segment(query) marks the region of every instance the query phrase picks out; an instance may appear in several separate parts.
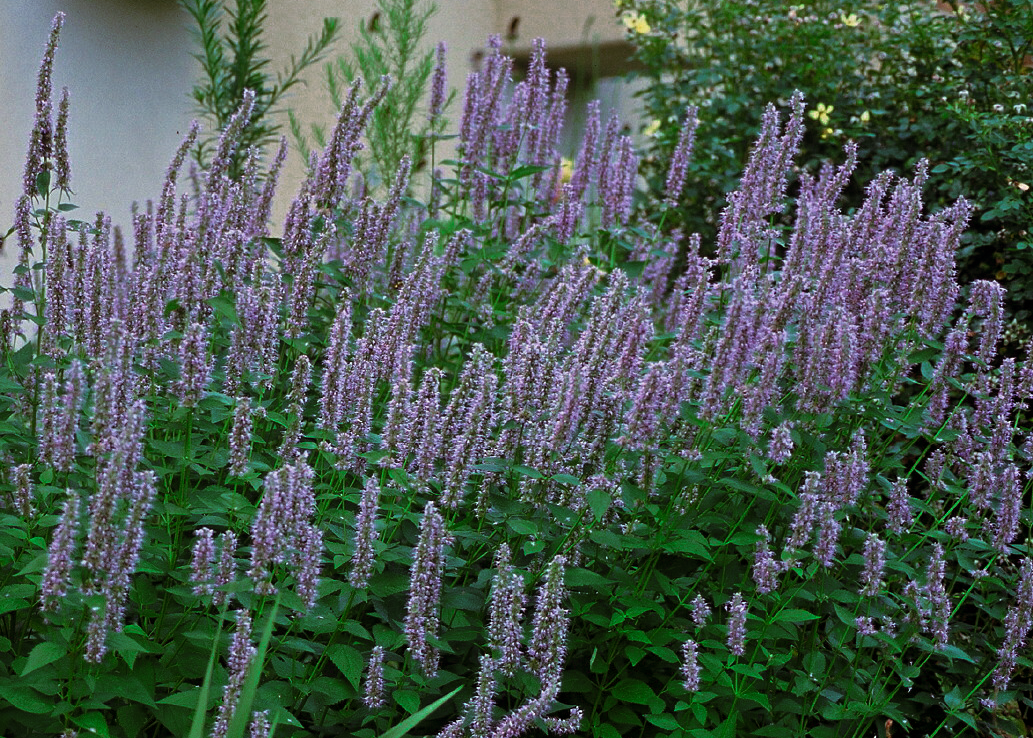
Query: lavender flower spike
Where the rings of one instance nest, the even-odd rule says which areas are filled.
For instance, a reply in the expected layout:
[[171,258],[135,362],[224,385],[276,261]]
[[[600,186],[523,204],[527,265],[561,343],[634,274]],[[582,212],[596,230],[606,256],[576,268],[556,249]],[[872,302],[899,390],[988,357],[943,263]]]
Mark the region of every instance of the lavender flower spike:
[[877,596],[881,590],[883,571],[885,564],[885,557],[886,543],[873,533],[867,537],[864,547],[864,559],[865,565],[861,575],[861,581],[863,585],[860,591],[861,596],[870,597]]
[[682,649],[682,654],[683,658],[681,670],[684,678],[683,685],[686,691],[691,692],[699,691],[701,670],[698,661],[697,646],[696,642],[690,639],[684,642]]
[[53,106],[51,99],[52,93],[52,76],[54,59],[65,15],[62,11],[54,16],[50,34],[39,69],[35,105],[35,120],[30,139],[23,179],[23,193],[26,198],[35,197],[37,178],[47,169],[47,160],[53,156],[54,137]]
[[766,527],[762,525],[757,528],[756,533],[762,539],[757,541],[755,550],[753,571],[752,575],[759,594],[765,594],[775,591],[778,587],[777,577],[779,570],[779,565],[776,561],[770,548],[770,535]]
[[747,614],[747,605],[744,600],[741,592],[736,592],[725,606],[729,614],[728,624],[727,645],[732,654],[742,657],[745,653],[746,626]]
[[665,185],[665,203],[672,207],[676,205],[684,187],[688,165],[693,149],[696,130],[698,126],[698,107],[690,106],[687,111],[679,139],[672,155]]
[[369,708],[374,709],[384,706],[386,702],[384,691],[384,660],[385,652],[384,647],[377,645],[372,649],[366,672],[364,702]]
[[193,550],[190,581],[194,584],[193,594],[200,596],[211,594],[214,588],[212,584],[215,555],[214,533],[210,528],[204,527],[197,531],[196,538]]
[[442,41],[436,46],[436,63],[432,74],[431,89],[428,116],[432,130],[443,112],[446,99],[446,66],[447,44]]
[[523,578],[510,563],[510,550],[507,544],[503,543],[496,554],[495,561],[496,574],[492,586],[489,609],[488,642],[496,654],[496,664],[500,671],[507,676],[514,677],[521,661],[522,621],[525,603],[524,584]]
[[237,627],[231,642],[230,651],[227,661],[227,669],[229,676],[210,736],[214,738],[225,738],[232,721],[249,668],[257,650],[251,643],[252,622],[248,611],[239,611],[237,617]]
[[528,651],[530,669],[544,684],[548,682],[551,676],[558,677],[566,654],[566,642],[568,626],[568,612],[562,607],[566,594],[563,578],[566,561],[563,556],[557,556],[550,563],[545,573],[544,582],[539,591],[536,608],[532,623],[532,633]]
[[377,538],[377,533],[375,526],[380,490],[379,485],[375,477],[370,477],[367,481],[360,500],[359,511],[356,518],[355,541],[355,549],[352,559],[352,571],[349,576],[349,583],[356,588],[363,588],[367,586],[374,567],[374,544]]
[[422,520],[419,540],[413,555],[413,562],[410,575],[410,590],[406,622],[406,635],[413,660],[417,662],[427,676],[431,677],[437,673],[438,653],[427,639],[436,636],[438,627],[438,611],[444,567],[444,548],[451,538],[446,529],[444,518],[432,502],[428,502]]
[[53,610],[67,593],[68,579],[72,568],[78,529],[78,517],[80,501],[76,493],[69,491],[69,496],[64,505],[61,517],[48,550],[48,560],[40,586],[43,610]]

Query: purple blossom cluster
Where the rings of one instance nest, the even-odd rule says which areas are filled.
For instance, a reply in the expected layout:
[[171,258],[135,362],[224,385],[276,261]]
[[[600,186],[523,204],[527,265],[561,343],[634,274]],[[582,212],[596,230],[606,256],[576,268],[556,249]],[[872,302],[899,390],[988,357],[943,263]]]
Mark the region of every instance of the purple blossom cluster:
[[[199,132],[193,125],[172,161],[159,199],[134,212],[132,259],[105,216],[79,230],[56,213],[35,245],[31,226],[37,178],[50,168],[67,189],[67,93],[53,125],[50,75],[62,16],[57,17],[40,72],[37,113],[15,228],[22,251],[14,315],[22,315],[27,291],[44,300],[39,369],[24,381],[38,399],[38,461],[65,475],[90,456],[96,489],[85,495],[70,489],[52,537],[40,587],[42,609],[52,613],[75,587],[104,603],[87,616],[86,658],[101,661],[109,633],[121,629],[158,479],[144,458],[150,397],[195,409],[210,391],[231,399],[225,470],[243,488],[269,437],[259,413],[273,405],[284,430],[245,542],[250,544],[249,576],[258,594],[271,594],[288,573],[307,608],[316,605],[324,534],[316,522],[315,471],[304,456],[314,437],[340,474],[366,475],[355,519],[349,585],[367,589],[377,568],[381,484],[371,470],[409,481],[426,504],[412,556],[405,630],[411,661],[429,678],[439,671],[439,618],[450,535],[444,514],[459,516],[476,487],[475,515],[494,516],[493,495],[512,491],[550,520],[594,515],[585,489],[608,491],[604,521],[633,529],[624,487],[641,488],[648,507],[671,480],[672,458],[693,474],[710,474],[697,463],[726,424],[752,445],[751,470],[792,504],[774,510],[756,530],[750,573],[759,596],[777,592],[782,578],[853,566],[860,597],[879,598],[893,587],[893,548],[931,513],[944,528],[920,574],[901,589],[912,620],[941,649],[949,645],[952,600],[948,564],[951,547],[980,534],[1002,560],[1016,555],[1029,476],[1014,453],[1015,426],[1033,390],[1033,362],[996,361],[1003,321],[1002,292],[993,282],[977,282],[933,365],[920,424],[935,446],[918,475],[888,482],[878,473],[865,431],[842,431],[833,448],[814,440],[827,415],[872,387],[889,397],[917,372],[916,348],[944,333],[959,293],[953,257],[971,209],[964,201],[928,217],[921,212],[926,163],[909,179],[880,176],[851,215],[836,206],[857,161],[851,145],[843,164],[800,176],[796,211],[787,210],[792,165],[803,135],[803,97],[793,95],[788,123],[770,106],[741,183],[721,217],[716,258],[702,257],[700,238],[647,227],[627,233],[638,161],[630,139],[592,104],[578,155],[565,182],[558,145],[568,79],[545,64],[544,43],[534,42],[526,79],[511,85],[512,64],[495,36],[481,67],[468,78],[459,147],[458,188],[476,227],[445,240],[406,210],[413,162],[403,159],[382,203],[367,195],[352,166],[364,128],[388,81],[363,100],[359,82],[352,86],[330,139],[286,215],[280,264],[269,264],[265,241],[275,181],[287,151],[282,143],[263,179],[260,151],[238,152],[242,132],[256,114],[254,93],[246,93],[191,196],[179,191],[180,172]],[[505,543],[497,549],[488,606],[487,645],[466,715],[441,735],[517,736],[540,720],[554,733],[572,733],[582,716],[551,717],[569,642],[564,568],[579,561],[586,522],[545,565],[527,638],[525,581]],[[195,530],[189,584],[221,608],[236,577],[237,533]],[[1033,627],[1033,565],[1025,559],[990,685],[1006,690]],[[225,734],[254,653],[249,613],[240,611],[229,660],[229,679],[213,735]],[[695,639],[683,643],[681,673],[686,691],[700,690],[700,650],[713,612],[702,594],[688,604]],[[624,271],[578,244],[599,227],[625,236],[642,271]],[[687,112],[665,183],[669,206],[680,198],[695,135],[697,110]],[[724,602],[727,650],[744,657],[750,604],[739,590]],[[542,685],[540,693],[499,719],[499,685],[525,669]],[[367,666],[363,699],[371,710],[386,704],[385,648],[374,646]],[[26,518],[34,518],[33,464],[11,465],[15,504]],[[431,124],[440,119],[445,97],[444,47],[439,45],[431,92]],[[466,335],[439,336],[465,298],[478,324]],[[530,471],[508,489],[502,472],[485,472],[485,457],[511,461]],[[555,243],[572,247],[573,258],[549,272],[538,257]],[[45,294],[33,282],[29,259],[34,246],[46,247]],[[511,327],[495,323],[499,294],[521,302]],[[886,527],[862,537],[849,518],[870,513]],[[703,481],[683,496],[682,513],[694,512]],[[859,615],[857,633],[874,636],[878,617]],[[211,349],[220,330],[229,342],[223,361]],[[314,319],[328,303],[334,318],[328,327]],[[789,468],[812,453],[816,468]],[[253,733],[268,731],[268,718],[256,716]],[[487,255],[501,243],[509,249],[494,261]],[[953,409],[960,386],[971,400]],[[240,153],[243,174],[229,174]]]
[[373,572],[375,561],[375,545],[378,535],[375,525],[376,523],[380,492],[379,484],[375,478],[371,477],[366,482],[360,500],[358,513],[356,517],[354,552],[352,556],[352,569],[349,575],[349,582],[353,587],[360,588],[366,587]]
[[508,545],[503,543],[496,554],[495,559],[496,574],[493,581],[489,607],[488,646],[494,653],[495,667],[508,676],[514,676],[522,663],[523,617],[526,599],[523,576],[510,564],[510,551]]
[[212,596],[212,606],[219,609],[226,602],[227,592],[221,588],[235,581],[237,570],[235,555],[238,543],[236,534],[227,530],[219,536],[219,551],[216,550],[214,531],[204,526],[196,532],[191,565],[191,579],[194,594],[200,596]]
[[414,550],[410,578],[409,599],[405,624],[405,631],[411,657],[428,677],[437,674],[439,653],[429,640],[437,637],[441,591],[445,564],[445,548],[452,539],[445,526],[445,520],[433,502],[428,502],[423,514],[418,544]]
[[745,652],[746,624],[748,607],[741,592],[736,592],[726,604],[725,608],[729,615],[727,623],[727,637],[726,641],[729,651],[736,656],[743,656]]
[[252,642],[252,623],[250,615],[246,610],[239,610],[237,614],[237,626],[233,635],[227,660],[228,681],[223,690],[222,699],[218,706],[214,723],[210,734],[210,738],[225,738],[236,711],[247,675],[257,652]]
[[272,581],[276,567],[282,565],[293,573],[298,593],[308,608],[313,606],[317,596],[318,575],[321,563],[323,531],[311,522],[315,512],[315,499],[312,489],[314,472],[302,459],[267,474],[264,480],[264,494],[251,526],[251,561],[247,574],[255,584],[257,592],[274,595],[276,588]]

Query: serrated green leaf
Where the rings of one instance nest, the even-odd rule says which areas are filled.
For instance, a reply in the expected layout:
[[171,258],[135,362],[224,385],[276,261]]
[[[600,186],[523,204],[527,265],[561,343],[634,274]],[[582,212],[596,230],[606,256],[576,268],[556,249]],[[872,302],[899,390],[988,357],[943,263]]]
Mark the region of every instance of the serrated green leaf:
[[19,710],[35,714],[40,714],[50,712],[54,705],[42,697],[38,692],[27,686],[8,683],[0,685],[0,702],[5,701]]
[[411,690],[396,690],[393,694],[393,698],[398,705],[410,715],[414,714],[419,710],[420,702],[419,694],[415,691]]
[[802,609],[784,609],[775,614],[771,621],[772,624],[781,622],[796,623],[804,622],[819,619],[819,616]]
[[603,576],[590,570],[582,568],[574,568],[566,571],[564,578],[565,584],[569,587],[586,586],[598,589],[613,586],[615,583]]
[[647,705],[655,701],[658,698],[652,688],[643,681],[636,679],[625,679],[620,682],[612,689],[611,694],[615,697],[625,702]]
[[195,687],[185,691],[181,691],[157,701],[158,705],[168,705],[180,707],[193,708],[197,707],[199,698],[202,694],[202,687]]
[[658,714],[650,714],[645,716],[646,721],[662,729],[670,731],[676,730],[680,727],[676,718],[672,715],[664,713]]
[[596,489],[590,491],[586,494],[586,498],[595,520],[600,522],[611,504],[611,498],[609,493],[603,490]]
[[3,614],[29,607],[30,603],[25,599],[9,597],[0,597],[0,614]]
[[550,480],[561,484],[566,484],[576,486],[580,484],[581,480],[573,475],[561,473],[550,476]]
[[36,670],[54,662],[66,655],[67,651],[66,647],[53,642],[42,642],[33,647],[20,673],[22,677]]
[[358,650],[346,644],[336,644],[328,647],[326,653],[331,662],[340,670],[342,674],[352,685],[355,689],[359,688],[364,667],[364,659]]
[[110,738],[110,732],[106,721],[101,713],[97,712],[92,712],[79,717],[72,718],[74,722],[89,734],[95,735],[101,738]]
[[965,700],[960,687],[956,685],[952,690],[944,695],[944,701],[949,710],[955,711],[964,706]]

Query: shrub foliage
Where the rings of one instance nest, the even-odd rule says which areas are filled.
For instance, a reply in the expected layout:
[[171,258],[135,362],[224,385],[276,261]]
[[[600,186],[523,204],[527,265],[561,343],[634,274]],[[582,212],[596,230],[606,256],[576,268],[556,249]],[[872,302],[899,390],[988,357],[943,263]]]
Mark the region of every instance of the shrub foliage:
[[[697,236],[666,236],[631,209],[639,159],[619,124],[591,114],[579,155],[565,174],[556,147],[565,106],[566,75],[550,71],[538,42],[526,79],[515,85],[498,37],[466,88],[457,157],[432,179],[427,203],[409,196],[410,162],[403,158],[383,201],[355,186],[351,163],[381,92],[351,87],[326,146],[290,208],[281,238],[269,233],[269,207],[282,155],[268,164],[246,142],[257,99],[247,91],[190,192],[179,176],[197,129],[179,147],[158,197],[137,211],[128,240],[103,216],[75,221],[64,141],[67,95],[53,121],[50,74],[62,17],[57,17],[40,73],[37,114],[14,231],[21,258],[2,325],[0,449],[8,461],[0,535],[0,722],[10,735],[215,736],[443,735],[496,736],[583,731],[594,736],[871,736],[876,726],[941,735],[1004,734],[1012,705],[1028,706],[1033,589],[1029,539],[1030,439],[1025,403],[1033,393],[1033,362],[999,358],[1003,289],[978,281],[960,304],[954,259],[972,208],[963,200],[931,216],[923,210],[924,163],[911,176],[877,175],[852,214],[837,206],[856,166],[856,147],[811,175],[793,168],[809,121],[801,94],[765,110],[740,183],[719,215],[710,257]],[[697,132],[690,115],[652,211],[674,211]]]

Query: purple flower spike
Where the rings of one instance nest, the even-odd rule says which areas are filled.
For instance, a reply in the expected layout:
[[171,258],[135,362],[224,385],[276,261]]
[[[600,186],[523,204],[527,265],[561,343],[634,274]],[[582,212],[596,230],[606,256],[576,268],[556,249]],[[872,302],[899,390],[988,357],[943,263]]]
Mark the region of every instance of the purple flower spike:
[[410,588],[406,622],[406,634],[412,658],[429,678],[437,674],[438,652],[427,640],[437,635],[438,623],[438,613],[445,559],[444,549],[451,538],[446,529],[443,517],[432,502],[428,502],[421,523],[419,541],[414,552],[410,576]]
[[1006,690],[1020,654],[1024,655],[1029,633],[1033,623],[1033,560],[1026,558],[1022,563],[1016,599],[1004,618],[1005,634],[1004,641],[998,652],[998,662],[991,676],[991,683],[995,690]]
[[54,131],[52,93],[52,76],[54,59],[65,14],[60,12],[54,16],[50,34],[39,69],[35,103],[35,121],[32,129],[23,180],[23,194],[27,199],[36,196],[36,182],[38,177],[47,167],[47,162],[54,155]]
[[865,564],[861,576],[862,587],[860,591],[861,596],[874,597],[878,595],[881,589],[883,570],[885,566],[885,556],[886,544],[874,532],[867,537],[864,547],[864,560]]
[[553,679],[558,679],[562,669],[567,646],[568,611],[562,607],[566,594],[563,579],[566,561],[564,557],[558,555],[550,563],[545,573],[544,581],[539,590],[532,626],[531,640],[528,649],[529,668],[544,684]]
[[356,588],[363,588],[367,586],[374,567],[375,559],[374,545],[378,536],[375,525],[380,493],[380,488],[376,478],[371,476],[367,481],[362,494],[355,526],[355,549],[352,559],[352,570],[349,576],[349,583]]
[[754,564],[752,574],[757,590],[761,594],[766,594],[775,591],[778,587],[777,576],[779,572],[779,565],[776,561],[770,548],[770,535],[766,527],[762,525],[757,528],[756,533],[762,539],[757,541],[754,557]]
[[229,473],[234,476],[242,476],[247,472],[251,446],[252,422],[250,397],[242,397],[237,400],[234,412],[234,417],[229,439],[230,452],[228,461]]
[[215,720],[210,734],[211,738],[224,738],[234,716],[241,692],[252,661],[257,651],[251,642],[252,622],[248,612],[242,610],[237,613],[237,627],[233,636],[227,661],[228,681],[223,691],[223,699],[219,705]]
[[696,628],[703,628],[712,612],[711,608],[701,594],[697,594],[690,603],[691,611],[691,617]]
[[514,676],[521,663],[522,621],[525,603],[524,582],[523,577],[510,565],[510,551],[508,545],[503,542],[496,555],[495,562],[496,574],[493,581],[489,609],[488,644],[496,655],[495,662],[500,671],[510,677]]
[[732,654],[739,656],[743,656],[745,652],[746,624],[747,616],[747,607],[741,592],[736,592],[728,602],[725,607],[729,614],[728,624],[727,645]]
[[78,518],[80,503],[79,496],[69,490],[69,497],[64,503],[61,517],[48,550],[48,559],[40,586],[42,603],[42,607],[46,611],[55,609],[67,593],[69,577],[73,566],[78,530]]
[[689,639],[683,643],[682,650],[682,661],[681,670],[684,678],[683,685],[684,689],[689,692],[698,692],[700,685],[701,670],[698,661],[697,645],[695,641]]
[[383,706],[387,703],[384,691],[384,661],[385,651],[384,646],[373,646],[367,668],[363,701],[372,710]]
[[193,550],[190,581],[194,584],[193,591],[195,595],[204,596],[213,592],[213,569],[215,557],[215,550],[214,535],[211,529],[205,527],[198,530]]
[[910,528],[914,521],[914,517],[910,503],[910,496],[908,492],[906,479],[899,479],[891,486],[890,497],[886,508],[887,514],[887,529],[894,534],[899,535]]
[[687,112],[677,144],[672,154],[665,186],[665,201],[669,206],[673,207],[677,204],[684,186],[689,162],[691,158],[698,121],[698,108],[690,106]]
[[442,41],[436,46],[436,60],[431,82],[431,90],[428,116],[432,129],[436,126],[437,122],[443,111],[446,100],[446,77],[447,71],[446,66],[447,44]]

